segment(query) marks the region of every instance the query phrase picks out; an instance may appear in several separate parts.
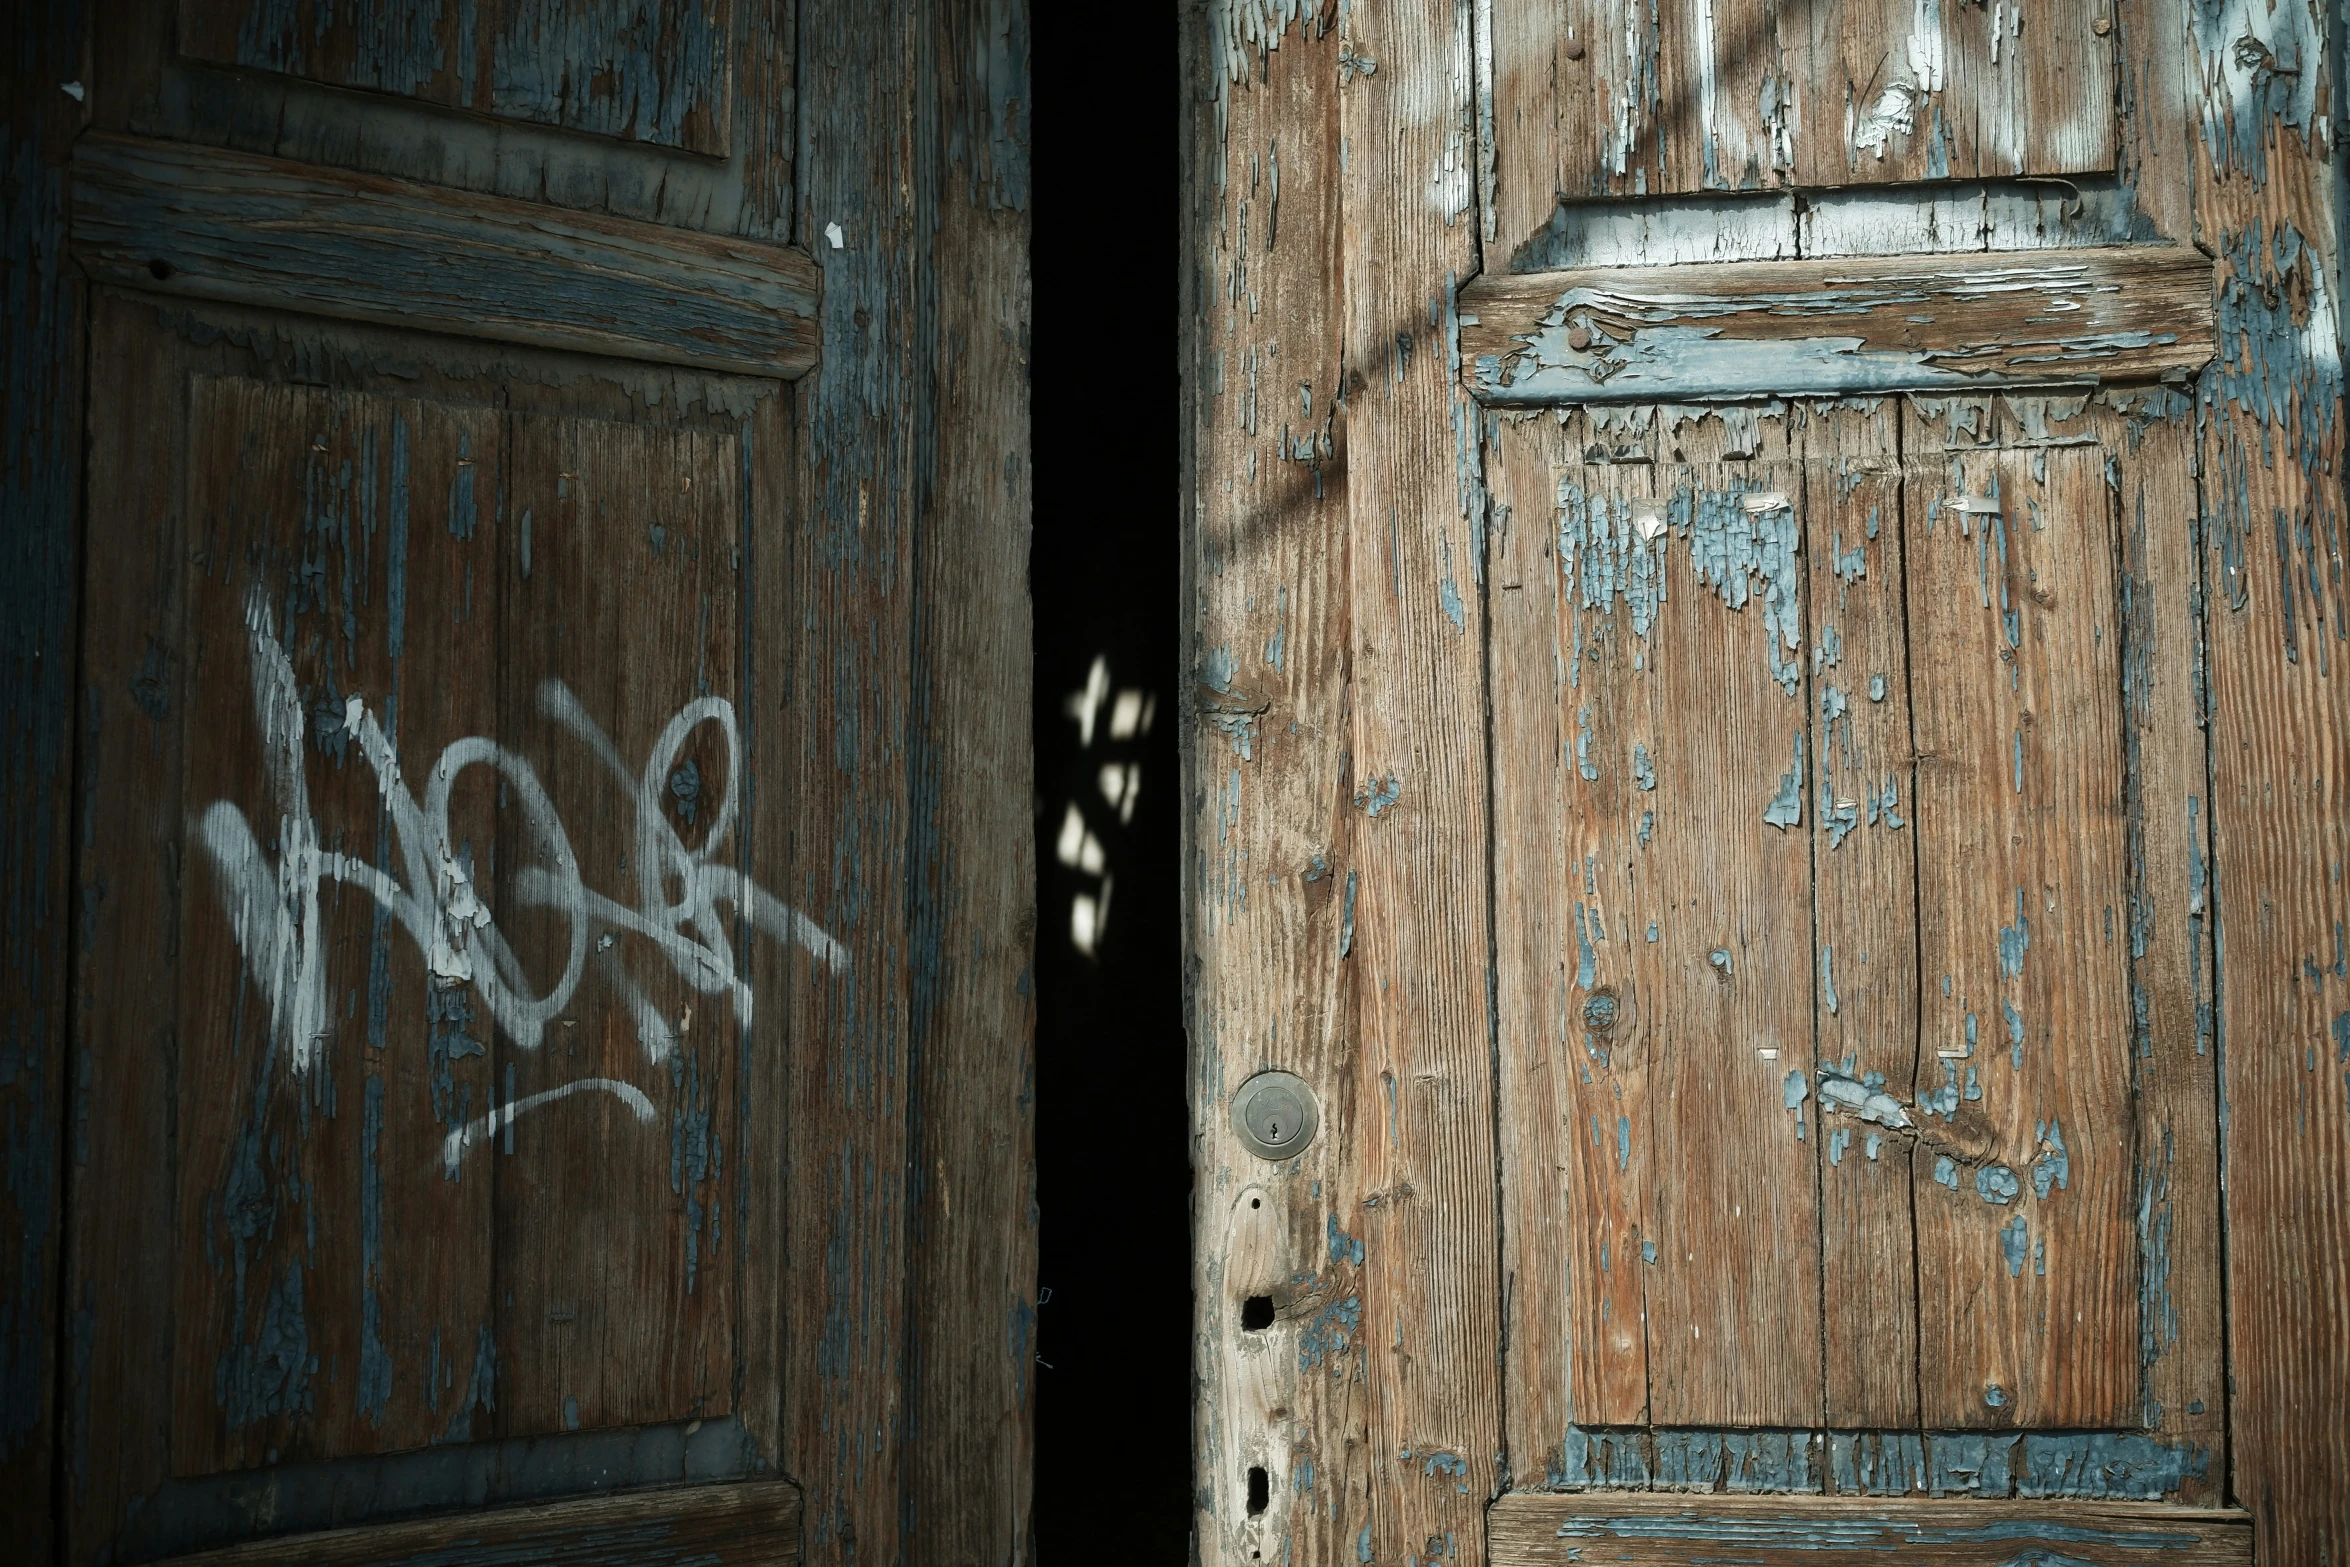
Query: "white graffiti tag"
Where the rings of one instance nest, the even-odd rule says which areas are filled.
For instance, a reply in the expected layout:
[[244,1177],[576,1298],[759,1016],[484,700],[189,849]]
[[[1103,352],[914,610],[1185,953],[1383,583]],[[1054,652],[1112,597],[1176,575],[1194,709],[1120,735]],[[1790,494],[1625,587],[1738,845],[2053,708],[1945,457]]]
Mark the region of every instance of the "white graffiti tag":
[[[836,973],[848,967],[847,951],[824,930],[718,858],[738,816],[741,741],[734,706],[714,695],[689,702],[665,726],[640,773],[631,774],[613,743],[561,681],[547,680],[537,691],[541,710],[599,757],[633,801],[636,902],[628,905],[586,886],[560,816],[528,761],[483,736],[449,743],[431,767],[420,802],[411,791],[379,721],[356,694],[346,700],[340,724],[374,772],[398,847],[398,874],[322,846],[307,798],[302,696],[267,605],[257,594],[247,606],[254,703],[278,819],[274,863],[237,805],[215,800],[197,822],[197,833],[221,879],[223,899],[248,973],[271,1005],[274,1050],[284,1050],[296,1075],[307,1073],[330,1026],[319,887],[327,879],[366,890],[415,943],[437,987],[471,986],[499,1031],[520,1048],[537,1049],[546,1027],[569,1007],[591,960],[626,1005],[650,1062],[667,1058],[687,1022],[664,1017],[611,951],[619,935],[641,936],[700,994],[725,997],[742,1027],[752,1022],[753,992],[739,972],[722,907],[768,937],[797,944]],[[526,823],[527,860],[508,880],[509,895],[521,907],[555,911],[563,920],[562,974],[538,992],[476,891],[449,817],[452,791],[466,769],[479,766],[495,774]],[[688,740],[703,724],[715,724],[723,738],[725,785],[699,849],[688,849],[667,819],[663,798]],[[614,1092],[644,1119],[651,1109],[640,1092],[597,1077],[492,1112],[505,1117],[584,1087]],[[449,1135],[449,1162],[496,1128],[488,1118]]]

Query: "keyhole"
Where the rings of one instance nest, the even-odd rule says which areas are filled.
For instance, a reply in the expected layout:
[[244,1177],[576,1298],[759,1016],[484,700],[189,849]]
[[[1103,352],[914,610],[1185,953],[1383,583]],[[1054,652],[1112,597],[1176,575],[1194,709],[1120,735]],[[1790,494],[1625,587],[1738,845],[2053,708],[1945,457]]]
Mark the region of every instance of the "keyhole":
[[1268,1123],[1267,1141],[1277,1143],[1282,1141],[1282,1133],[1278,1121]]

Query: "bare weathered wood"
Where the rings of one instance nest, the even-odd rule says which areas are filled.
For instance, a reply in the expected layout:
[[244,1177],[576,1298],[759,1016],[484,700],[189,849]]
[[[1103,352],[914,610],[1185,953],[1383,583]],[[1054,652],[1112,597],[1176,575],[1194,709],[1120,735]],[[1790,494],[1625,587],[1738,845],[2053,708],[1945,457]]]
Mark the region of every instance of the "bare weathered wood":
[[801,1560],[802,1503],[798,1487],[780,1480],[648,1491],[429,1518],[365,1528],[303,1534],[171,1558],[172,1567],[225,1567],[235,1564],[335,1567],[416,1567],[449,1560],[525,1560],[557,1567],[646,1567],[689,1559],[719,1567],[786,1567]]
[[1032,1208],[1035,842],[1028,560],[1033,467],[1029,456],[1028,65],[1019,10],[1005,0],[958,0],[943,10],[939,87],[946,153],[940,178],[939,373],[938,474],[917,561],[915,709],[923,718],[912,754],[914,1024],[908,1303],[910,1357],[906,1513],[919,1559],[1014,1563],[1030,1556],[1037,1221]]
[[[169,952],[179,933],[171,873],[182,829],[180,752],[186,712],[168,691],[185,658],[181,606],[188,564],[175,530],[150,526],[139,547],[111,560],[82,625],[78,835],[111,851],[77,866],[75,895],[84,912],[75,934],[73,1052],[78,1065],[69,1144],[71,1185],[65,1264],[77,1352],[66,1380],[60,1466],[73,1480],[58,1530],[74,1547],[68,1560],[88,1561],[133,1500],[170,1475],[168,1408],[150,1407],[140,1420],[108,1418],[169,1384],[174,1199],[170,1167],[142,1154],[162,1143],[171,1118],[164,1071],[176,1056],[176,988],[158,993],[120,983],[108,954]],[[90,428],[170,432],[183,420],[181,379],[136,374],[155,357],[151,314],[101,296],[90,311]],[[170,519],[181,502],[177,462],[99,464],[88,473],[92,516]]]
[[783,1395],[778,1466],[806,1489],[809,1557],[825,1564],[895,1557],[904,1538],[908,1219],[912,1205],[910,1110],[912,1034],[910,748],[921,714],[913,666],[925,500],[937,478],[938,174],[936,11],[928,6],[879,13],[835,0],[801,6],[802,57],[827,61],[801,100],[809,124],[827,127],[801,177],[802,226],[838,225],[843,242],[821,247],[823,366],[794,390],[802,450],[792,524],[779,541],[788,590],[787,661],[771,720],[781,731],[786,774],[777,828],[786,847],[785,900],[837,935],[848,955],[839,972],[807,975],[779,1006],[781,1034],[804,1053],[787,1094]]
[[299,76],[319,83],[404,97],[463,110],[723,157],[726,153],[734,45],[732,0],[617,0],[553,11],[513,0],[419,14],[393,5],[373,13],[318,3],[273,7],[227,0],[180,0],[179,45],[189,56],[219,64]]
[[[1812,407],[1803,433],[1805,553],[1816,784],[1809,785],[1815,945],[1816,1074],[1824,1365],[1823,1419],[1833,1428],[1903,1427],[1917,1422],[1917,1290],[1910,1187],[1915,1143],[1863,1112],[1869,1091],[1913,1081],[1917,1056],[1917,848],[1910,712],[1912,675],[1906,614],[1898,402]],[[1858,1103],[1830,1096],[1832,1081],[1861,1090]],[[1928,679],[1939,664],[1928,651]]]
[[[1595,674],[1612,644],[1630,634],[1608,613],[1583,614],[1582,588],[1561,552],[1561,485],[1587,433],[1578,417],[1565,426],[1543,414],[1488,415],[1482,435],[1493,516],[1488,558],[1494,843],[1498,1132],[1505,1290],[1507,1452],[1518,1483],[1563,1482],[1570,1469],[1564,1448],[1573,1424],[1623,1424],[1646,1418],[1646,1363],[1634,1157],[1646,1164],[1647,1138],[1619,1166],[1611,1140],[1584,1135],[1602,1117],[1646,1117],[1641,1051],[1627,1047],[1638,1021],[1624,1012],[1633,947],[1622,941],[1593,946],[1589,973],[1582,970],[1592,908],[1629,907],[1629,867],[1612,854],[1585,897],[1570,897],[1582,868],[1581,846],[1620,821],[1637,792],[1621,765],[1583,781],[1572,758],[1595,696],[1601,703],[1596,732],[1616,739],[1624,726],[1597,679],[1583,687],[1579,657],[1588,636]],[[1646,492],[1646,468],[1595,468],[1579,475],[1578,495],[1630,479]],[[1571,824],[1565,808],[1570,787],[1582,809]]]
[[[1369,1518],[1368,1385],[1377,1356],[1366,1319],[1367,1189],[1356,1154],[1364,1113],[1351,998],[1361,866],[1349,851],[1347,478],[1338,278],[1341,197],[1334,82],[1345,46],[1332,18],[1304,18],[1260,38],[1241,34],[1238,10],[1195,17],[1209,32],[1186,31],[1202,99],[1187,138],[1186,451],[1196,483],[1186,501],[1185,601],[1200,606],[1185,653],[1186,864],[1187,944],[1195,970],[1191,1096],[1195,1211],[1196,1523],[1203,1558],[1334,1564],[1352,1561]],[[1319,1096],[1320,1133],[1298,1158],[1274,1164],[1247,1151],[1230,1128],[1231,1098],[1249,1076],[1271,1067],[1298,1073]],[[1250,1470],[1266,1471],[1266,1509],[1250,1514]],[[1262,1296],[1274,1312],[1269,1326],[1244,1327],[1249,1302]]]
[[1493,220],[1486,237],[1508,254],[1577,200],[2015,175],[2062,175],[2111,169],[2115,145],[2113,8],[2103,0],[2074,0],[2034,9],[2028,31],[2014,8],[1919,9],[1905,0],[1848,0],[1809,6],[1669,0],[1660,5],[1591,0],[1563,6],[1500,0],[1492,7]]
[[2194,1459],[2182,1467],[2178,1495],[2192,1504],[2221,1497],[2226,1443],[2222,1353],[2218,1112],[2211,935],[2210,798],[2203,727],[2205,590],[2200,571],[2191,398],[2183,393],[2152,389],[2102,397],[2093,428],[2116,482],[2121,546],[2120,614],[2131,906],[2129,939],[2140,1301],[2141,1423]]
[[95,21],[86,9],[28,5],[9,8],[0,36],[0,293],[9,314],[0,334],[0,614],[0,1051],[8,1062],[0,1086],[0,1152],[10,1173],[0,1200],[0,1403],[0,1503],[18,1523],[11,1547],[46,1560],[56,1536],[56,1397],[73,1371],[59,1364],[60,1249],[68,1163],[70,932],[76,900],[71,867],[76,715],[82,699],[74,677],[85,350],[84,292],[66,253],[69,147],[85,121],[85,104],[60,86],[78,77]]
[[[586,1078],[647,1085],[661,1122],[658,1132],[613,1094],[581,1094],[523,1115],[498,1131],[496,1340],[502,1391],[491,1427],[504,1436],[718,1418],[736,1410],[741,1340],[774,1332],[773,1288],[759,1276],[742,1299],[745,1145],[774,1133],[781,1106],[754,1098],[747,1077],[758,1015],[723,989],[708,990],[653,932],[623,929],[599,933],[583,957],[593,987],[550,1024],[536,1049],[502,1035],[489,1043],[495,1102],[524,1103]],[[500,658],[498,733],[533,760],[540,784],[561,807],[568,846],[597,892],[636,908],[687,873],[670,844],[756,879],[778,849],[740,822],[740,801],[755,781],[738,746],[744,691],[769,646],[746,635],[741,537],[745,444],[737,430],[662,427],[551,410],[516,414],[510,425],[497,582]],[[575,923],[563,908],[525,909],[510,938],[523,968],[546,984],[565,970]],[[499,812],[497,858],[507,887],[546,857],[528,810],[519,804]],[[609,740],[610,752],[581,741],[582,714]],[[577,707],[556,700],[547,682],[558,681]]]
[[[799,118],[793,111],[796,12],[791,0],[737,0],[733,6],[731,131],[722,132],[730,150],[723,160],[648,140],[580,133],[557,124],[479,114],[424,97],[358,90],[201,60],[177,49],[180,0],[124,0],[110,14],[108,68],[87,85],[95,127],[239,151],[709,232],[788,243],[796,215],[791,187]],[[389,54],[408,47],[395,21]],[[662,70],[655,64],[634,73],[639,81]]]
[[2207,595],[2211,785],[2227,1246],[2231,1491],[2255,1516],[2263,1560],[2316,1562],[2350,1555],[2350,1423],[2321,1414],[2350,1407],[2350,1132],[2350,881],[2350,815],[2341,790],[2350,770],[2350,590],[2345,580],[2338,152],[2329,128],[2342,83],[2337,12],[2307,0],[2273,6],[2232,4],[2190,14],[2190,116],[2200,140],[2193,181],[2195,237],[2218,257],[2218,360],[2200,387],[2203,583]]
[[789,379],[815,361],[817,270],[803,251],[581,213],[557,214],[540,204],[437,190],[406,181],[120,136],[90,136],[76,145],[73,239],[75,257],[94,278],[175,295],[302,310],[327,316],[546,347]]
[[1496,403],[1630,401],[1705,396],[1828,395],[1901,389],[2149,380],[2199,369],[2211,356],[2209,261],[2191,249],[2123,247],[2021,257],[2001,254],[1746,263],[1485,278],[1463,292],[1462,362],[1476,396]]
[[1497,1501],[1490,1516],[1492,1561],[1509,1567],[1601,1561],[1647,1567],[1718,1557],[1768,1564],[1803,1563],[1827,1567],[1860,1567],[1889,1558],[1975,1567],[2045,1559],[2116,1567],[2153,1558],[2200,1567],[2243,1567],[2253,1559],[2250,1520],[2243,1512],[2086,1502],[2037,1505],[1952,1499],[1902,1501],[1876,1498],[1587,1495],[1512,1495]]
[[1914,1095],[1927,1152],[1916,1170],[1922,1419],[1930,1426],[2124,1427],[2137,1417],[2138,1289],[2129,1074],[2129,937],[2116,540],[2104,456],[2079,427],[2081,399],[2005,399],[1913,405],[1904,428],[1906,588],[1912,645],[1932,652],[1914,680],[1922,1027]]
[[1482,1506],[1498,1485],[1500,1266],[1494,1172],[1482,510],[1471,408],[1460,388],[1454,289],[1476,267],[1471,98],[1475,56],[1471,8],[1446,0],[1348,13],[1341,22],[1343,49],[1379,68],[1351,71],[1336,92],[1341,203],[1338,287],[1346,374],[1346,557],[1353,684],[1350,739],[1355,806],[1345,828],[1348,862],[1361,871],[1348,978],[1361,1061],[1353,1084],[1354,1165],[1364,1189],[1364,1335],[1370,1357],[1367,1549],[1375,1559],[1423,1551],[1431,1538],[1455,1542],[1463,1567],[1477,1567]]

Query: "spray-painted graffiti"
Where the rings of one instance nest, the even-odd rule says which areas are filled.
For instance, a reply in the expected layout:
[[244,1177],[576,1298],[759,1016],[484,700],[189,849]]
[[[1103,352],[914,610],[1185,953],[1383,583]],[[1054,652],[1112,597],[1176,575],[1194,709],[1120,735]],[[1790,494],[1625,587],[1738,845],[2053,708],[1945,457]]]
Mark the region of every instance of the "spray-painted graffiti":
[[[538,690],[540,709],[600,759],[633,801],[636,902],[628,904],[587,887],[560,816],[529,762],[485,737],[460,737],[439,753],[417,799],[375,714],[354,694],[340,713],[341,734],[374,770],[397,845],[396,872],[323,847],[308,802],[305,768],[307,721],[298,684],[267,604],[256,595],[247,609],[254,701],[277,818],[274,861],[239,806],[221,799],[203,810],[196,832],[214,867],[247,973],[270,1003],[273,1055],[282,1052],[296,1075],[308,1073],[330,1028],[320,885],[328,880],[365,890],[415,943],[437,988],[470,986],[498,1030],[521,1049],[537,1049],[546,1027],[570,1006],[591,963],[627,1008],[650,1063],[673,1052],[685,1022],[666,1018],[624,968],[613,946],[622,935],[644,938],[698,994],[725,997],[741,1027],[751,1023],[754,999],[728,937],[729,916],[774,939],[796,943],[835,972],[847,968],[848,954],[829,934],[720,858],[740,808],[740,732],[732,703],[710,695],[688,703],[666,724],[640,772],[630,773],[613,742],[560,681],[548,680]],[[519,809],[529,841],[526,862],[506,877],[506,895],[521,907],[555,911],[565,931],[561,974],[538,991],[476,891],[468,857],[452,835],[449,804],[459,776],[473,767],[488,768]],[[663,799],[689,739],[704,725],[716,725],[723,739],[725,784],[699,848],[688,848],[668,821]],[[652,1109],[642,1092],[609,1078],[587,1078],[506,1106],[450,1133],[443,1153],[448,1166],[523,1111],[585,1089],[613,1093],[646,1121]]]

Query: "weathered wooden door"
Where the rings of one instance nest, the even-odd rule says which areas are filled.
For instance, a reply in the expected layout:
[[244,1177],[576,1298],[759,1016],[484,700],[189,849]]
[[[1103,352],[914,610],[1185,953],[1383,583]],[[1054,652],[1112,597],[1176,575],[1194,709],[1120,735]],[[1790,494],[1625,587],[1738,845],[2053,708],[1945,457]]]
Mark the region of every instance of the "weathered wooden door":
[[[2342,955],[2350,678],[2328,53],[2318,8],[2063,0],[2042,4],[1440,3],[1207,7],[1191,39],[1190,561],[1198,717],[1190,736],[1202,1556],[1248,1562],[2095,1561],[2335,1560],[2350,1543],[2350,1347],[2338,1306],[2350,1293],[2350,996]],[[1250,1082],[1273,1070],[1300,1078],[1320,1125],[1288,1143],[1249,1122]]]
[[[42,123],[11,194],[57,308],[9,322],[57,377],[9,382],[42,427],[80,425],[55,527],[80,518],[79,632],[33,653],[69,664],[72,839],[67,1050],[26,1035],[33,1063],[70,1061],[62,1147],[11,1111],[12,1170],[63,1169],[64,1242],[61,1322],[55,1323],[60,1560],[138,1562],[222,1548],[242,1560],[1022,1560],[1032,1254],[1026,1084],[1029,912],[1022,28],[1016,7],[797,7],[748,1],[551,8],[148,0],[97,30],[59,6],[15,83]],[[50,1514],[38,1463],[19,1461],[20,1521]],[[18,1179],[30,1258],[42,1215]]]

